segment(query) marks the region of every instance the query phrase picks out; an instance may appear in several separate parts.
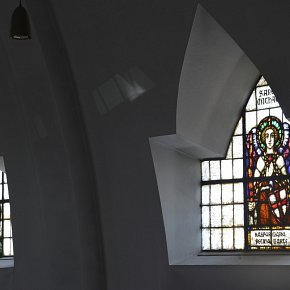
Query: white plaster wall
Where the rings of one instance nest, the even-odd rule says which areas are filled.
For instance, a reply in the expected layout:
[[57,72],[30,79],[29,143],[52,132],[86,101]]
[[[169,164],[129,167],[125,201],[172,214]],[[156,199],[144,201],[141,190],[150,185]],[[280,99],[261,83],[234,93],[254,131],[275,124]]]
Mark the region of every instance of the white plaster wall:
[[1,77],[0,86],[0,156],[4,157],[10,195],[15,257],[14,268],[0,269],[0,290],[37,289],[49,290],[68,289],[96,289],[104,276],[100,278],[98,265],[100,249],[95,204],[96,189],[89,159],[84,130],[76,98],[76,90],[59,32],[49,2],[31,4],[34,7],[28,10],[32,18],[33,38],[29,41],[20,42],[11,40],[8,36],[10,18],[9,7],[16,7],[11,3],[5,3],[5,12],[1,11],[0,24],[0,44],[1,60],[0,73]]
[[211,157],[224,156],[233,130],[239,118],[241,110],[245,103],[253,86],[258,78],[259,74],[257,69],[245,54],[226,32],[204,9],[201,5],[198,5],[185,56],[180,79],[177,105],[176,128],[176,134],[186,140],[193,143],[196,147],[204,148],[204,153],[200,152],[198,157]]
[[171,148],[165,147],[163,143],[158,142],[158,137],[150,138],[150,143],[160,197],[166,235],[169,265],[181,263],[185,260],[190,258],[200,252],[200,242],[201,238],[200,231],[200,185],[200,164],[198,160],[195,160],[186,155]]

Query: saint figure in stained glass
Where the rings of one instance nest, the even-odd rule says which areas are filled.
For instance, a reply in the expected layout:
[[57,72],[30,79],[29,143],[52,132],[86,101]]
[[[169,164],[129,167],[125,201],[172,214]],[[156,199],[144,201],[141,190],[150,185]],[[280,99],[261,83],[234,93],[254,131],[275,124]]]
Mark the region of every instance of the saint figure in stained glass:
[[247,142],[248,156],[247,160],[248,170],[248,177],[254,179],[248,183],[248,193],[249,225],[265,226],[278,225],[290,225],[289,202],[289,179],[286,177],[287,173],[285,158],[287,160],[289,153],[289,127],[288,123],[283,123],[276,117],[272,116],[268,116],[261,120],[257,127],[253,128],[248,135]]

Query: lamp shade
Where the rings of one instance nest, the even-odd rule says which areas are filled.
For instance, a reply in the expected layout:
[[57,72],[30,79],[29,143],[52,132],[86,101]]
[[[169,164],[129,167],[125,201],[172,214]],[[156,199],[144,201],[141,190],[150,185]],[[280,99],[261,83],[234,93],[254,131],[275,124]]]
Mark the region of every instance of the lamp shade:
[[10,34],[11,38],[18,40],[22,40],[31,39],[31,34],[29,17],[27,12],[25,8],[21,5],[21,0],[19,5],[14,11],[11,18],[11,23]]

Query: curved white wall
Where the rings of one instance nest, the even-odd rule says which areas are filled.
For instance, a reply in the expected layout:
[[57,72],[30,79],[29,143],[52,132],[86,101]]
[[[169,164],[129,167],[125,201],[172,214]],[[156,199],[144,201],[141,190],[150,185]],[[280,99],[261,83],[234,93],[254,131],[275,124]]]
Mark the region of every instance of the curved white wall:
[[224,156],[233,130],[239,118],[240,113],[259,74],[258,70],[239,47],[218,23],[199,4],[196,14],[190,36],[181,73],[177,105],[176,130],[176,134],[191,143],[205,153],[198,152],[199,158],[205,157],[220,157]]
[[4,157],[10,194],[15,256],[15,268],[0,269],[0,279],[1,289],[95,289],[101,285],[106,277],[99,274],[102,268],[100,230],[96,207],[96,186],[92,171],[89,152],[77,97],[77,91],[67,54],[50,1],[43,3],[28,1],[25,4],[30,14],[33,31],[32,39],[28,41],[13,41],[8,36],[10,17],[8,7],[15,5],[6,3],[6,13],[1,11],[0,45],[1,59],[0,76],[0,155]]

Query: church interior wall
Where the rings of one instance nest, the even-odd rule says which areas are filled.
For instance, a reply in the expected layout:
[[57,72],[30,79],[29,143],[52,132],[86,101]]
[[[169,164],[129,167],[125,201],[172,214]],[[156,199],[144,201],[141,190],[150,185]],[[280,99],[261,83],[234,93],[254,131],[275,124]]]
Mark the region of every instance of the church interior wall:
[[[105,289],[113,290],[182,289],[202,289],[273,290],[277,285],[288,288],[288,266],[169,266],[165,232],[157,184],[149,142],[149,137],[176,134],[176,111],[180,77],[194,15],[195,4],[191,1],[138,4],[127,2],[106,4],[89,1],[73,2],[26,0],[32,21],[34,36],[31,42],[16,43],[6,39],[9,28],[9,15],[0,10],[0,49],[2,56],[1,74],[0,121],[1,138],[0,153],[4,158],[10,190],[15,241],[15,268],[0,269],[0,290]],[[290,41],[287,35],[289,5],[285,2],[245,1],[216,1],[204,0],[200,2],[234,40],[267,79],[275,92],[287,116],[290,109],[288,76]],[[133,101],[125,100],[102,113],[96,103],[94,92],[116,74],[121,75],[136,66],[154,83],[153,87]],[[2,6],[12,13],[14,5],[7,1]]]

